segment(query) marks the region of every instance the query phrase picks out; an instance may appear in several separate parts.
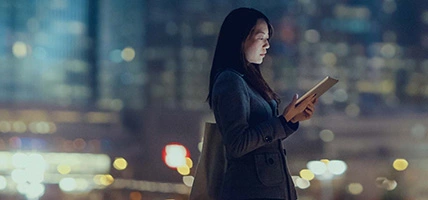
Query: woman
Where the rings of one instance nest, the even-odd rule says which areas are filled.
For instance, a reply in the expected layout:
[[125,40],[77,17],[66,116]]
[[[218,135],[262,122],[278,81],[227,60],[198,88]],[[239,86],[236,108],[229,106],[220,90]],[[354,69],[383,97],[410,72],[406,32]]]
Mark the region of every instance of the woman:
[[284,110],[282,114],[278,114],[278,105],[280,101],[277,94],[273,91],[262,77],[259,66],[262,62],[269,48],[269,39],[273,31],[268,19],[265,15],[255,9],[245,8],[238,8],[230,13],[223,22],[219,35],[211,70],[209,93],[207,100],[214,113],[216,121],[221,132],[226,150],[227,164],[222,191],[222,199],[282,199],[293,200],[297,199],[295,188],[287,167],[285,152],[281,142],[297,130],[299,121],[310,119],[313,114],[316,101],[315,97],[309,97],[296,107],[297,94]]

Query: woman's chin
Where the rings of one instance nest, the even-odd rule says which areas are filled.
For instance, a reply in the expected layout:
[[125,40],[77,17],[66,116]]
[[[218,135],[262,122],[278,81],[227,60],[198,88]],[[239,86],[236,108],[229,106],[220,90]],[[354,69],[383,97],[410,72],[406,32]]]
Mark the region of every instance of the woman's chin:
[[261,60],[259,61],[250,62],[253,64],[262,64],[263,60]]

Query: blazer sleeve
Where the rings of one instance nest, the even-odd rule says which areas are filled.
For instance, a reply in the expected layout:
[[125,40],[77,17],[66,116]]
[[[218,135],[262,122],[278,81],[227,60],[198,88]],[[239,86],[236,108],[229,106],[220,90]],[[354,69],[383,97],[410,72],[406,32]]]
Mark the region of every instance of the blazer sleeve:
[[275,141],[284,139],[291,135],[298,127],[289,126],[289,123],[284,123],[280,116],[278,117],[273,117],[259,124],[249,124],[250,110],[250,98],[248,90],[248,86],[244,79],[238,74],[234,72],[225,71],[218,76],[214,85],[212,95],[212,101],[213,109],[217,124],[218,124],[223,137],[223,141],[228,155],[233,158],[238,158],[258,148]]

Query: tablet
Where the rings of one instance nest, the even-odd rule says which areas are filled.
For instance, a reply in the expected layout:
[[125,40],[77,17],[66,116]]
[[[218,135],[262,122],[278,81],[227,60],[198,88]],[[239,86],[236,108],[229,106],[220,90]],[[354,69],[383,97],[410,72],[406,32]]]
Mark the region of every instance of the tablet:
[[319,82],[307,92],[297,100],[296,105],[297,105],[303,101],[306,98],[314,94],[316,94],[316,96],[314,97],[318,98],[328,90],[334,85],[338,82],[338,80],[328,76],[323,79],[323,80]]

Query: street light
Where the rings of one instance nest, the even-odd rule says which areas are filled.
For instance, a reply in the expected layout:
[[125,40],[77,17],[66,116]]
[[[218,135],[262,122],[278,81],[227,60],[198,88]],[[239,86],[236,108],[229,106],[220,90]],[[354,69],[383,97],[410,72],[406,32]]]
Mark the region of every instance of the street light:
[[330,160],[322,159],[324,160],[316,161],[309,161],[307,164],[307,168],[315,174],[315,178],[316,178],[321,181],[321,187],[323,188],[322,195],[322,200],[328,200],[333,199],[332,182],[332,180],[336,177],[340,176],[345,173],[347,169],[347,165],[344,161],[340,160],[334,160],[328,161]]
[[186,158],[190,156],[189,152],[185,146],[178,143],[171,143],[167,145],[166,145],[163,150],[162,155],[164,161],[167,166],[173,169],[177,169],[177,168],[182,166],[186,166]]

